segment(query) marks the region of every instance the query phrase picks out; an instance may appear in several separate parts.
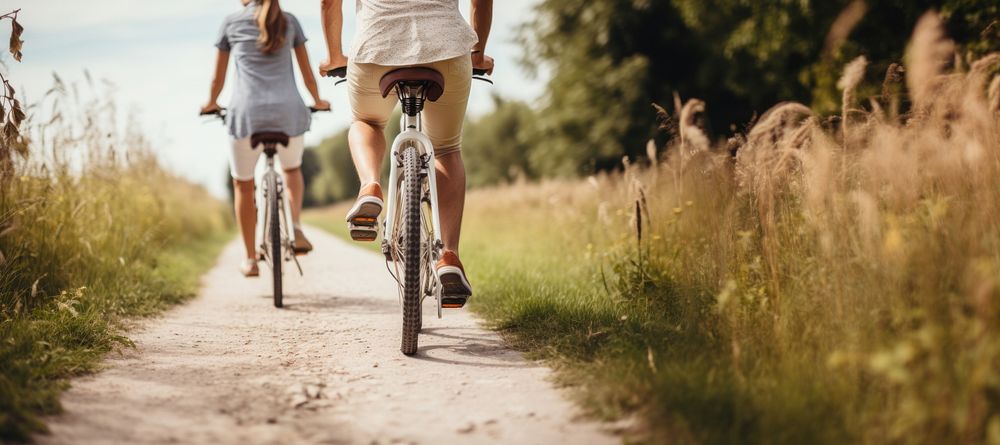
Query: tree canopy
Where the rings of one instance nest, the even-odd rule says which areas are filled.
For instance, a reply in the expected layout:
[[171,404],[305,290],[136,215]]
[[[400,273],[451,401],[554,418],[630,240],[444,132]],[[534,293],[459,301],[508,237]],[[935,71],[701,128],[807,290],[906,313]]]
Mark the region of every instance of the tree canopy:
[[[973,56],[1000,49],[999,26],[1000,8],[995,0],[870,0],[777,0],[765,2],[744,0],[542,0],[533,19],[523,26],[524,62],[534,67],[545,66],[553,74],[538,114],[539,144],[547,152],[535,156],[540,175],[576,174],[617,165],[623,155],[634,156],[645,150],[645,142],[655,135],[653,103],[670,104],[675,92],[684,98],[696,97],[706,101],[708,120],[716,135],[736,132],[757,113],[784,99],[810,104],[820,113],[835,111],[839,103],[835,85],[844,63],[862,54],[872,61],[868,74],[879,81],[890,63],[900,61],[916,20],[929,9],[940,9],[952,36]],[[830,31],[835,21],[839,26],[842,37]]]

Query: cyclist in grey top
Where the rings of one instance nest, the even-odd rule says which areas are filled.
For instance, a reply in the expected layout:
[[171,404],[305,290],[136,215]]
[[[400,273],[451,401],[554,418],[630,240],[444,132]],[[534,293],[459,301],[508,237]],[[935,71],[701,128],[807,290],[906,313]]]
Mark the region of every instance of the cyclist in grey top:
[[231,156],[231,174],[234,181],[236,217],[244,240],[247,256],[241,270],[245,276],[259,276],[254,240],[256,219],[254,199],[254,168],[263,148],[250,148],[250,135],[260,132],[283,132],[290,136],[289,145],[278,151],[292,205],[292,216],[296,239],[295,252],[306,253],[313,248],[301,231],[299,220],[303,197],[304,183],[300,169],[303,150],[303,135],[310,127],[310,113],[303,101],[295,84],[292,57],[293,50],[304,80],[317,109],[328,110],[331,104],[320,97],[304,44],[306,39],[299,23],[294,16],[282,11],[278,0],[241,0],[245,8],[225,18],[215,45],[218,49],[216,68],[208,102],[202,109],[203,113],[221,110],[217,100],[223,88],[230,58],[235,59],[237,78],[230,107],[226,119],[232,137]]

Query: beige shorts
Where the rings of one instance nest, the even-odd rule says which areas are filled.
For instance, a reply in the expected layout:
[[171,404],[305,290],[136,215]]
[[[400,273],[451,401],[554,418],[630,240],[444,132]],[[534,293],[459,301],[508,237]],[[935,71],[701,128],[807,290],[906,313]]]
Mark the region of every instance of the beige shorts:
[[[445,80],[444,93],[436,102],[427,101],[422,115],[423,129],[434,145],[435,155],[439,157],[446,154],[459,151],[462,143],[462,132],[471,86],[472,65],[470,56],[461,56],[456,58],[414,66],[434,68],[442,74]],[[386,73],[401,67],[350,62],[347,73],[348,93],[354,121],[364,122],[383,130],[399,101],[393,93],[384,99],[380,93],[379,82]]]

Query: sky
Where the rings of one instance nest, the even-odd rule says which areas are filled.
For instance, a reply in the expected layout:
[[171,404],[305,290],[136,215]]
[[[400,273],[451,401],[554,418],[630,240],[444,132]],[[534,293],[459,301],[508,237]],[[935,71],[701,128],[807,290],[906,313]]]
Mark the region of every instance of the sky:
[[[0,10],[23,8],[18,18],[25,28],[22,63],[9,61],[7,68],[20,94],[30,101],[39,99],[52,85],[54,71],[66,82],[83,82],[85,69],[96,79],[106,79],[115,85],[116,100],[137,119],[165,167],[203,185],[220,198],[226,193],[228,134],[220,121],[198,117],[198,109],[207,99],[216,50],[213,45],[223,18],[241,8],[240,0],[0,0]],[[503,0],[495,3],[493,27],[487,52],[497,60],[493,86],[475,82],[470,100],[470,115],[474,117],[489,112],[493,93],[508,99],[534,101],[542,94],[545,78],[531,77],[518,65],[522,50],[514,41],[518,25],[528,16],[537,0]],[[330,79],[319,79],[321,95],[332,103],[334,112],[314,115],[312,129],[306,136],[307,145],[315,144],[347,126],[350,117],[344,85],[335,87]],[[281,0],[281,7],[297,16],[309,40],[306,44],[314,69],[326,55],[319,15],[320,0]],[[346,52],[354,32],[354,1],[344,0]],[[235,69],[230,68],[226,87],[219,101],[223,106],[227,105]],[[307,104],[312,102],[299,79],[301,93]],[[468,0],[459,0],[464,15],[468,16]]]

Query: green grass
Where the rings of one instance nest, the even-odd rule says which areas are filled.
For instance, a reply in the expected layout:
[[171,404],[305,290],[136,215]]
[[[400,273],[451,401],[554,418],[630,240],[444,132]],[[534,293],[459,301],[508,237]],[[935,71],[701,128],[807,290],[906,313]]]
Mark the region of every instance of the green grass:
[[319,228],[340,238],[349,241],[354,245],[381,254],[380,242],[374,242],[356,243],[351,240],[347,224],[343,219],[353,203],[349,202],[342,203],[322,208],[307,209],[302,216],[302,221],[306,224]]
[[[784,103],[765,113],[747,134],[733,140],[738,154],[696,146],[696,139],[672,142],[665,160],[650,146],[650,168],[624,163],[620,173],[475,190],[467,197],[461,255],[475,291],[470,306],[530,357],[545,360],[590,414],[606,420],[632,416],[640,421],[625,440],[687,444],[844,444],[1000,444],[1000,124],[996,94],[987,102],[985,64],[974,64],[972,70],[927,79],[947,94],[914,95],[914,114],[856,110],[846,90],[843,125],[831,131],[801,105]],[[907,73],[937,73],[938,66],[907,67]],[[918,30],[926,42],[938,39],[936,31]],[[702,131],[681,119],[682,134]],[[938,54],[928,45],[914,45],[912,51]],[[925,62],[939,56],[923,54]]]
[[134,264],[122,271],[124,283],[66,290],[41,307],[19,316],[4,319],[0,326],[0,410],[0,438],[7,440],[27,440],[32,432],[46,431],[40,416],[60,412],[59,394],[68,387],[68,378],[98,370],[102,357],[115,349],[131,347],[124,324],[134,317],[152,315],[195,296],[201,274],[210,268],[222,247],[233,235],[221,232],[197,241],[171,247],[156,256],[151,263]]
[[[638,418],[625,440],[658,443],[980,443],[1000,437],[999,380],[1000,302],[1000,226],[996,217],[1000,200],[1000,157],[951,171],[929,160],[904,181],[888,165],[898,165],[914,146],[929,153],[950,146],[933,125],[905,133],[887,124],[877,160],[864,150],[845,155],[831,140],[816,136],[802,163],[816,170],[771,173],[767,189],[745,178],[749,174],[723,154],[704,154],[684,162],[675,157],[655,170],[629,167],[621,174],[474,190],[467,198],[461,255],[476,293],[469,305],[518,349],[553,366],[558,384],[564,385],[590,415],[603,419]],[[338,211],[327,212],[337,233],[345,237]],[[865,196],[877,197],[874,210],[859,209]],[[866,181],[830,179],[849,175],[864,174]]]
[[69,378],[99,369],[101,358],[111,351],[130,346],[127,327],[138,317],[156,314],[195,295],[201,274],[209,268],[224,242],[232,237],[232,224],[227,205],[209,195],[206,190],[162,169],[140,136],[115,123],[111,100],[69,97],[57,91],[46,99],[61,102],[37,105],[39,115],[47,105],[62,112],[59,119],[40,119],[45,125],[30,124],[33,132],[46,135],[30,145],[32,158],[18,160],[14,174],[0,176],[0,442],[30,440],[31,434],[46,431],[40,416],[59,412],[59,394],[67,387]]

